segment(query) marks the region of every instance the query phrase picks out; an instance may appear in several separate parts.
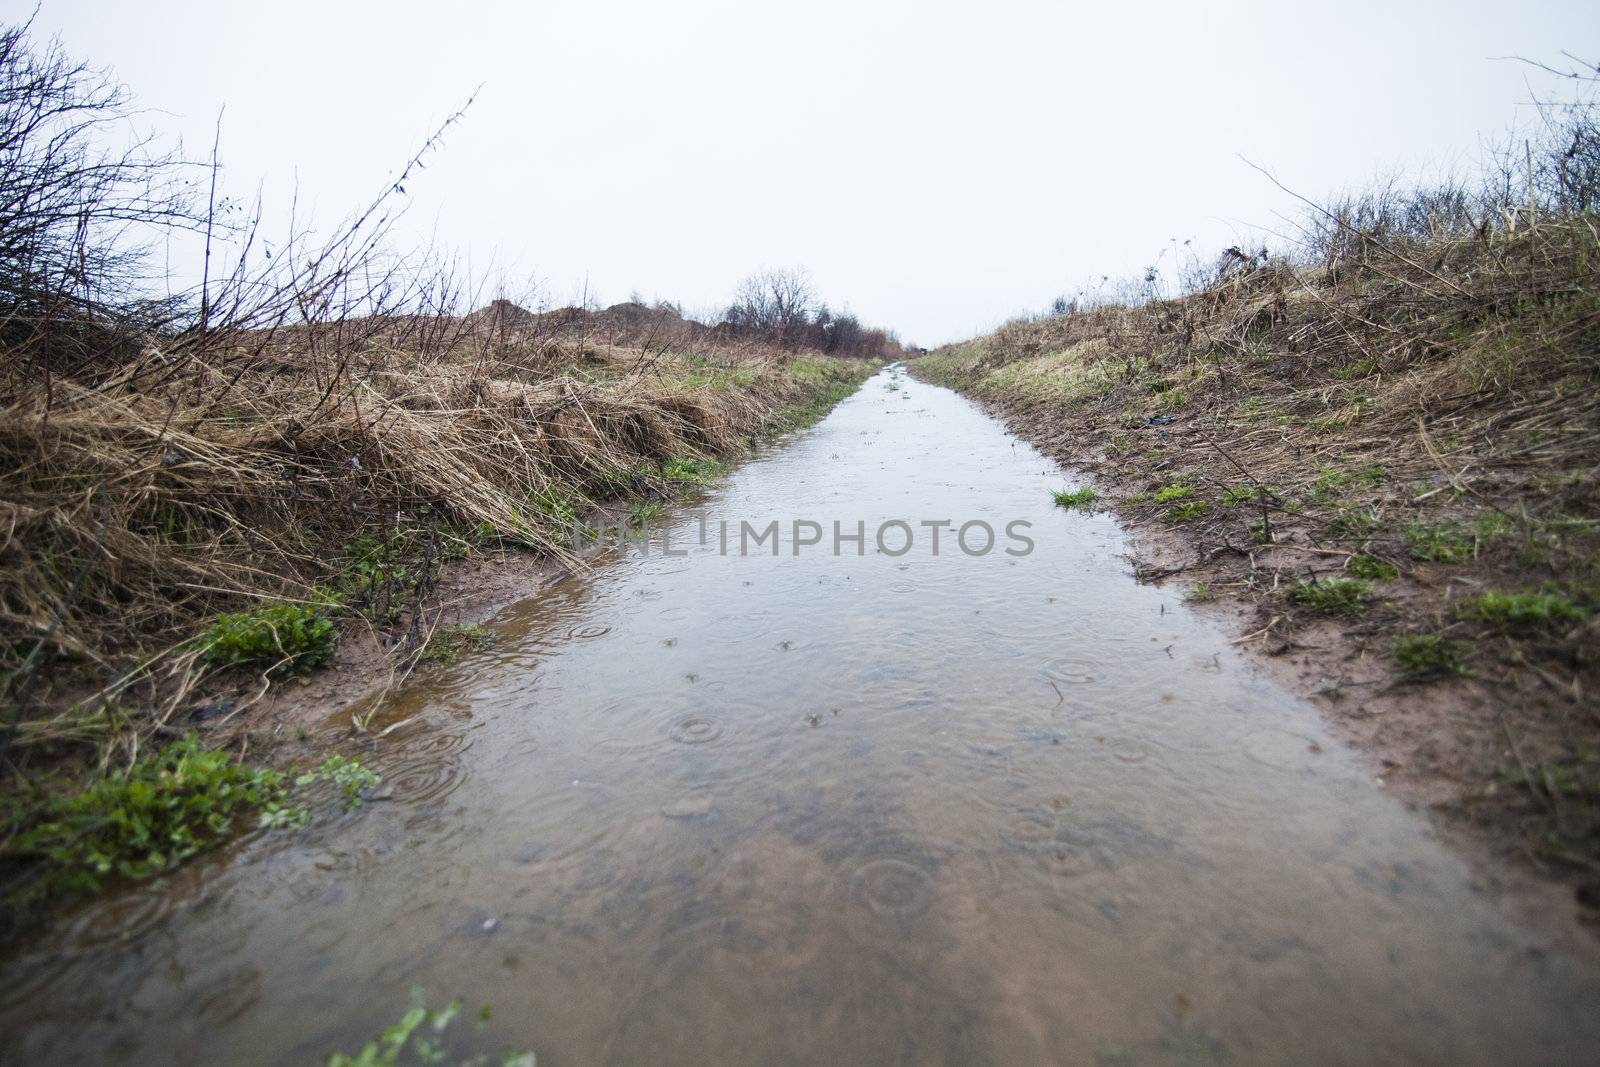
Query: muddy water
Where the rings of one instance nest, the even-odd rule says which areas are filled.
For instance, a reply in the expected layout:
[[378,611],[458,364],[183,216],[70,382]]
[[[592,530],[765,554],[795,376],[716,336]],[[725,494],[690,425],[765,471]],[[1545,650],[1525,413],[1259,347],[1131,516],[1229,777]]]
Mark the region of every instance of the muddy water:
[[[495,1006],[489,1044],[531,1047],[544,1065],[608,1062],[1530,1063],[1584,1061],[1600,1046],[1595,980],[1502,919],[1414,815],[1389,799],[1305,706],[1252,674],[1221,634],[1164,592],[1133,583],[1113,521],[1051,508],[1062,474],[958,396],[914,381],[891,393],[882,374],[814,430],[743,469],[675,528],[684,556],[629,556],[515,606],[497,620],[498,647],[415,681],[377,721],[398,726],[373,756],[389,798],[348,816],[324,810],[309,830],[257,836],[166,881],[96,903],[3,969],[0,1012],[5,1062],[317,1063],[397,1018],[412,986]],[[993,553],[969,558],[944,537],[936,557],[923,534],[905,556],[807,549],[799,556],[721,556],[714,529],[723,519],[855,521],[986,520],[1003,533]],[[1032,554],[1005,555],[1004,525],[1031,519]]]

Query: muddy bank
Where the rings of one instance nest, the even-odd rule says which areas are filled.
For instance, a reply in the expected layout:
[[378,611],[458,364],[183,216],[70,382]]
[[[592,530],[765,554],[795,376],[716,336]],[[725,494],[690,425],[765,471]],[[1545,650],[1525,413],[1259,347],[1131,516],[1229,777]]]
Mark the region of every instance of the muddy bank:
[[[1579,617],[1565,633],[1503,629],[1463,617],[1460,604],[1488,589],[1528,588],[1526,567],[1479,544],[1470,559],[1447,562],[1412,559],[1403,527],[1343,537],[1322,508],[1284,507],[1282,490],[1267,502],[1229,487],[1255,484],[1228,455],[1250,447],[1257,432],[1167,413],[1127,418],[985,386],[970,372],[953,374],[935,358],[911,372],[968,390],[987,410],[1077,475],[1076,485],[1093,489],[1093,501],[1078,506],[1114,512],[1134,538],[1129,570],[1138,582],[1174,587],[1194,609],[1219,619],[1237,647],[1281,684],[1315,703],[1340,737],[1362,752],[1375,783],[1428,815],[1435,827],[1470,863],[1482,886],[1525,920],[1596,949],[1600,909],[1591,793],[1584,782],[1595,753],[1596,710],[1586,657],[1569,646],[1592,638],[1592,626]],[[1417,633],[1438,634],[1470,657],[1458,670],[1409,672],[1396,660],[1396,640]],[[1295,597],[1299,587],[1352,580],[1350,571],[1376,562],[1380,578],[1363,581],[1358,610],[1328,613]],[[1444,529],[1462,510],[1448,497],[1439,508],[1412,502],[1428,519],[1410,518],[1411,530],[1430,520]],[[1366,486],[1362,507],[1382,515],[1390,493],[1375,483]],[[1307,455],[1298,461],[1326,480],[1328,468]],[[1158,498],[1174,484],[1193,488],[1172,501]],[[1352,468],[1351,453],[1337,443],[1327,451]],[[1208,502],[1186,516],[1173,510],[1197,499]],[[1497,499],[1499,511],[1518,506],[1514,494]],[[1410,482],[1396,492],[1405,499],[1417,493]]]

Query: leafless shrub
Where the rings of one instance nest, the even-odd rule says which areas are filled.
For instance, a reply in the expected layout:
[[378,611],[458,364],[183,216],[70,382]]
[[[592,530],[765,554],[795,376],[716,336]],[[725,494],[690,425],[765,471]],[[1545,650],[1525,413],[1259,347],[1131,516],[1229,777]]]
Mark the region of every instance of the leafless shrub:
[[0,334],[11,352],[10,373],[32,373],[41,353],[67,359],[92,358],[125,339],[122,331],[164,329],[181,311],[181,301],[149,298],[143,267],[144,241],[155,231],[204,228],[206,219],[191,193],[195,170],[151,137],[136,137],[128,144],[122,136],[133,116],[126,92],[103,72],[69,59],[58,42],[35,45],[27,25],[0,27]]

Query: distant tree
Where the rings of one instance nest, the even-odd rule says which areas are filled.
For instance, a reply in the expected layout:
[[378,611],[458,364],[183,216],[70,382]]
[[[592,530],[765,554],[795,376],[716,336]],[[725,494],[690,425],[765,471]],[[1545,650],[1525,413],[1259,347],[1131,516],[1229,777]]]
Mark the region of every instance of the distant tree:
[[769,334],[779,344],[792,345],[802,343],[805,329],[810,323],[810,318],[815,299],[806,273],[798,267],[760,271],[745,278],[736,289],[734,299],[724,316],[725,321],[733,325]]

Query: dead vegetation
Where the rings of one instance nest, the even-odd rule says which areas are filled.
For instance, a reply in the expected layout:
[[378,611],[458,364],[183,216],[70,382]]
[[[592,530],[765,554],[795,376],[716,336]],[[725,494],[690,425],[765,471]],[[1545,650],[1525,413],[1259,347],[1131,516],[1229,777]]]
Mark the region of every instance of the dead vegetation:
[[[62,664],[80,663],[108,681],[91,699],[118,701],[163,691],[166,712],[182,701],[187,686],[150,685],[193,664],[202,649],[190,646],[196,623],[260,597],[306,599],[350,569],[374,562],[372,552],[408,535],[417,586],[429,555],[495,539],[558,555],[573,518],[594,500],[662,490],[661,464],[673,458],[733,453],[837,369],[793,360],[758,350],[687,355],[548,338],[522,345],[464,330],[435,350],[379,343],[354,355],[339,344],[303,346],[289,367],[265,337],[167,368],[168,353],[158,347],[101,378],[11,381],[0,416],[4,521],[9,534],[0,558],[6,669],[20,672],[28,655],[58,677]],[[368,604],[424,592],[387,583],[352,597]],[[56,736],[41,722],[20,724],[24,743]]]
[[1383,770],[1545,872],[1575,879],[1585,900],[1600,900],[1600,669],[1600,556],[1600,138],[1592,96],[1570,106],[1545,105],[1543,141],[1502,154],[1481,182],[1410,191],[1391,186],[1308,212],[1301,243],[1277,253],[1230,250],[1180,296],[1087,306],[1061,302],[1053,315],[1016,321],[985,337],[937,351],[913,365],[919,375],[975,393],[1064,460],[1098,474],[1125,518],[1176,532],[1190,549],[1177,558],[1136,565],[1141,577],[1202,580],[1206,599],[1227,595],[1255,605],[1243,644],[1305,663],[1305,678],[1383,759]]

